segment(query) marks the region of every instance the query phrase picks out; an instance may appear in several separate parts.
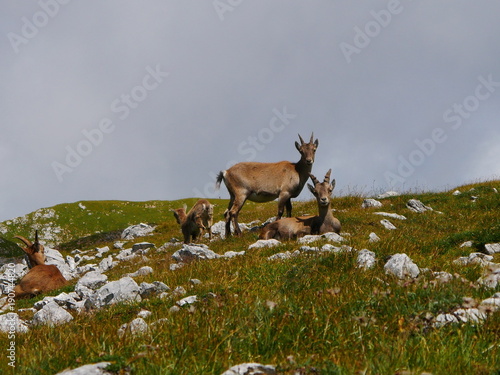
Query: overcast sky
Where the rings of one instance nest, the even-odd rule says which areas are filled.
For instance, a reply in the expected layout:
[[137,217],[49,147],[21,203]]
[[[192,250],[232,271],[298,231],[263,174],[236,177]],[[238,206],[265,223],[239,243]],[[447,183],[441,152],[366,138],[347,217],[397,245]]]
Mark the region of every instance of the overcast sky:
[[[230,164],[249,160],[267,162],[300,159],[294,145],[299,132],[307,141],[312,133],[320,142],[312,172],[321,178],[330,167],[337,184],[335,194],[383,192],[389,190],[442,190],[481,180],[500,177],[500,2],[492,0],[477,2],[463,0],[305,1],[283,0],[208,0],[94,1],[45,0],[24,2],[8,0],[0,3],[0,221],[21,216],[42,207],[82,200],[169,200],[198,196],[227,198],[226,186],[214,193],[214,176]],[[312,198],[306,188],[299,198]]]

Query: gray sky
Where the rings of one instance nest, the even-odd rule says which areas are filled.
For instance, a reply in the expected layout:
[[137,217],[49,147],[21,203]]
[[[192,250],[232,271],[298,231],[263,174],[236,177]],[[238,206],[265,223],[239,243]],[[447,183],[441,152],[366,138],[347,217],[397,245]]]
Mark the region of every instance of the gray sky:
[[[320,143],[312,173],[321,177],[330,167],[337,182],[336,194],[393,190],[441,190],[469,182],[500,177],[500,42],[500,2],[491,0],[476,2],[461,0],[316,1],[272,0],[93,1],[42,0],[35,2],[3,1],[0,6],[0,221],[20,216],[42,207],[81,200],[169,200],[195,196],[228,197],[225,186],[214,193],[214,175],[232,163],[249,160],[268,162],[300,159],[294,146],[298,132],[307,140],[313,130]],[[310,199],[310,193],[305,189],[299,198]]]

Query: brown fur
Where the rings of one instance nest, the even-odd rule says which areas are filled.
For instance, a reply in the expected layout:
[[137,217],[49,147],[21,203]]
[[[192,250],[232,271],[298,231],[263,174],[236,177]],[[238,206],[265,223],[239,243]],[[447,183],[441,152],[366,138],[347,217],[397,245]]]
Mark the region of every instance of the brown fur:
[[199,199],[188,213],[186,213],[186,207],[172,210],[177,223],[180,224],[184,239],[184,243],[190,243],[191,241],[195,242],[202,238],[201,237],[206,229],[209,233],[209,237],[211,240],[211,228],[213,220],[213,206],[207,199]]
[[286,208],[287,216],[291,217],[292,206],[291,199],[299,195],[309,176],[314,160],[316,150],[319,144],[318,140],[312,135],[309,143],[305,143],[299,134],[300,144],[295,141],[295,145],[301,156],[300,162],[295,163],[284,161],[273,163],[241,162],[226,170],[219,173],[216,185],[217,189],[223,180],[230,194],[230,200],[228,208],[224,214],[226,222],[225,231],[227,238],[231,233],[230,226],[232,221],[235,234],[240,236],[241,232],[238,223],[238,214],[247,199],[256,202],[267,202],[278,198],[278,208],[277,219],[281,219]]
[[46,265],[44,260],[46,260],[44,247],[38,241],[38,232],[35,233],[35,242],[33,243],[27,239],[21,236],[14,236],[21,240],[27,247],[22,249],[26,254],[30,262],[28,262],[30,269],[26,275],[21,279],[18,285],[14,289],[16,299],[27,298],[42,293],[58,289],[65,285],[67,281],[63,276],[58,268],[54,265]]
[[308,184],[310,190],[316,198],[318,205],[318,215],[314,216],[304,216],[281,219],[266,225],[262,230],[259,237],[261,239],[269,239],[273,238],[281,240],[293,239],[310,234],[323,234],[329,232],[333,232],[340,233],[341,225],[338,219],[333,216],[330,207],[330,198],[335,185],[335,180],[329,183],[331,169],[326,174],[324,182],[320,183],[311,173],[310,176],[315,186]]
[[29,298],[36,295],[58,289],[64,286],[67,282],[56,265],[46,265],[44,264],[35,266],[22,278],[18,285],[16,285],[14,289],[15,295],[15,299]]

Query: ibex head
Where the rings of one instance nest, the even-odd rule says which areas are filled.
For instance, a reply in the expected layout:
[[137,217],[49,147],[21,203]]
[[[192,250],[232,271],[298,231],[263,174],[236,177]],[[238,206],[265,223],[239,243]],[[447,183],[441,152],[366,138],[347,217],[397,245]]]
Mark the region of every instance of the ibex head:
[[41,265],[45,264],[46,257],[45,254],[45,250],[43,245],[39,243],[38,238],[38,230],[35,233],[35,240],[33,243],[29,240],[21,236],[16,235],[15,237],[23,242],[27,246],[21,248],[26,254],[31,264],[31,268],[37,265]]
[[311,165],[313,164],[316,150],[319,144],[319,142],[317,138],[314,142],[314,136],[312,132],[312,134],[309,143],[305,143],[300,134],[298,135],[301,142],[302,143],[295,142],[295,145],[297,149],[301,154],[303,160],[305,160],[306,164]]
[[310,177],[315,186],[308,184],[309,189],[316,198],[318,202],[318,204],[322,206],[326,206],[330,204],[330,198],[332,193],[335,186],[335,178],[330,185],[330,179],[331,169],[329,169],[325,176],[324,181],[320,183],[315,176],[310,173]]
[[169,210],[174,213],[173,214],[177,222],[177,223],[181,225],[186,218],[187,206],[185,203],[182,208],[177,209],[173,209]]

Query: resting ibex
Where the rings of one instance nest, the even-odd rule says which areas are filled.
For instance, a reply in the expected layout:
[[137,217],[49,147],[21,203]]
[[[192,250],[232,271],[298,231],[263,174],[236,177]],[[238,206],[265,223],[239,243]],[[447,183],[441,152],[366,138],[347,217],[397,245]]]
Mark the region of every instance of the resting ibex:
[[213,206],[207,199],[199,199],[197,202],[187,214],[186,213],[187,206],[185,204],[183,208],[172,210],[177,223],[181,225],[181,229],[184,237],[184,243],[190,243],[191,237],[193,242],[201,238],[204,230],[208,230],[210,240],[211,238],[211,229],[213,218]]
[[27,239],[21,236],[14,236],[23,242],[27,246],[22,249],[26,254],[28,258],[28,266],[31,268],[25,276],[20,280],[19,284],[14,287],[15,299],[27,298],[42,293],[58,289],[65,285],[67,282],[56,265],[45,265],[45,250],[42,244],[39,243],[38,238],[38,231],[35,232],[35,242],[33,243]]
[[282,218],[285,207],[289,218],[292,210],[291,198],[297,197],[302,190],[311,172],[316,150],[319,143],[312,133],[310,143],[305,143],[299,134],[300,143],[294,143],[302,158],[296,163],[285,161],[274,163],[242,162],[237,164],[226,170],[220,172],[217,179],[216,188],[218,188],[223,179],[230,195],[230,200],[228,208],[224,214],[226,223],[225,228],[226,237],[231,234],[230,226],[233,222],[235,234],[240,236],[241,232],[238,223],[238,214],[247,199],[256,202],[267,202],[278,198],[278,210],[277,219]]
[[311,173],[310,176],[315,186],[308,184],[308,187],[316,198],[318,205],[318,216],[305,216],[289,218],[285,218],[268,224],[261,230],[260,239],[293,239],[310,234],[323,234],[329,232],[334,232],[339,233],[341,228],[339,220],[333,216],[330,207],[330,198],[335,185],[335,179],[330,185],[330,180],[331,168],[326,174],[323,182],[321,184]]

